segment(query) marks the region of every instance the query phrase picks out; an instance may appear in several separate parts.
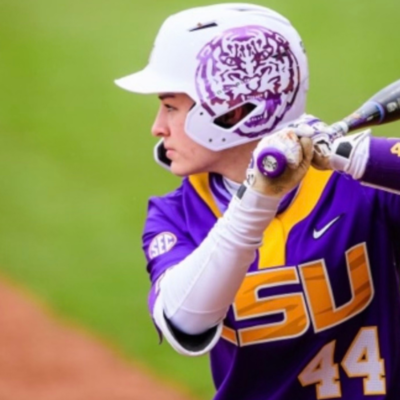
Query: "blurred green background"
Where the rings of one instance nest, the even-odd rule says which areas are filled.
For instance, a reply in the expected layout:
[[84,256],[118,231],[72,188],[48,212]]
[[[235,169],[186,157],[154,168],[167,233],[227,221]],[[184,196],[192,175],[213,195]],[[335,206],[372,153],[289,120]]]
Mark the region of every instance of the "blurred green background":
[[[152,369],[157,376],[184,386],[200,399],[209,399],[213,391],[206,357],[191,359],[177,355],[166,344],[158,346],[158,338],[148,315],[146,303],[149,286],[140,239],[149,195],[161,195],[174,188],[180,181],[153,163],[152,150],[155,140],[148,134],[157,106],[157,99],[127,93],[114,86],[113,80],[145,66],[158,26],[169,14],[191,6],[210,4],[214,1],[96,0],[0,0],[0,272],[29,288],[61,316],[77,322],[110,343],[127,357]],[[311,75],[308,111],[331,123],[350,113],[377,90],[400,77],[400,53],[399,48],[400,4],[398,0],[272,0],[258,3],[275,9],[289,18],[300,32],[308,52]],[[376,135],[396,136],[400,134],[400,123],[374,129]]]

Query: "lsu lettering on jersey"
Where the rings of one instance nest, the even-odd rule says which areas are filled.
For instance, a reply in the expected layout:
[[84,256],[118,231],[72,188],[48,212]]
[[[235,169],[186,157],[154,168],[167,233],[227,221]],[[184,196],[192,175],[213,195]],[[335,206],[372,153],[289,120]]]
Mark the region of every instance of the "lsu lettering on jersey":
[[[263,242],[223,323],[222,335],[210,355],[217,400],[294,400],[339,399],[353,400],[372,399],[400,400],[400,298],[397,256],[400,245],[400,196],[364,186],[343,174],[310,170],[298,190],[282,202],[275,218],[265,231]],[[153,285],[149,303],[152,311],[157,279],[170,267],[181,261],[201,243],[229,203],[231,196],[224,186],[221,176],[212,174],[200,174],[184,179],[180,187],[168,195],[150,200],[147,219],[143,236],[143,245],[148,261],[148,270]]]

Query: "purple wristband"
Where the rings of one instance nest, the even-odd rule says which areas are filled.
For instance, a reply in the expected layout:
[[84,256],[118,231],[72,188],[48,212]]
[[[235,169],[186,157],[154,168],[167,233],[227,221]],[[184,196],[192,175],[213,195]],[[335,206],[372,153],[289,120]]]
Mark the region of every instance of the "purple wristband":
[[400,139],[390,138],[392,139],[385,138],[371,137],[369,152],[369,157],[364,174],[360,181],[374,185],[397,191],[400,191]]

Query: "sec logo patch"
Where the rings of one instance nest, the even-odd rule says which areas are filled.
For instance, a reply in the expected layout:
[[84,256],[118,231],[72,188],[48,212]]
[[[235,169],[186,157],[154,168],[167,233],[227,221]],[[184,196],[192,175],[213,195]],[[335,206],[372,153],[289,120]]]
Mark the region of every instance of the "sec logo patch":
[[170,232],[163,232],[155,237],[151,242],[149,246],[148,254],[150,259],[153,259],[169,251],[173,248],[177,241],[176,236]]

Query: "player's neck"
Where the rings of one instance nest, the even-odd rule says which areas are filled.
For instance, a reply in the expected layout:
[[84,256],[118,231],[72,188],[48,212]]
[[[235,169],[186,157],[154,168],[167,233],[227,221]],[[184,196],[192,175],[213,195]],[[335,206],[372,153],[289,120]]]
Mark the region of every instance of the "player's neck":
[[225,178],[232,182],[240,184],[245,180],[246,176],[246,171],[250,162],[252,154],[257,142],[250,142],[236,147],[224,150],[221,153],[221,162],[218,167],[214,172],[221,174]]
[[232,196],[236,193],[240,186],[240,183],[236,182],[233,181],[225,177],[223,177],[223,182],[225,187]]

